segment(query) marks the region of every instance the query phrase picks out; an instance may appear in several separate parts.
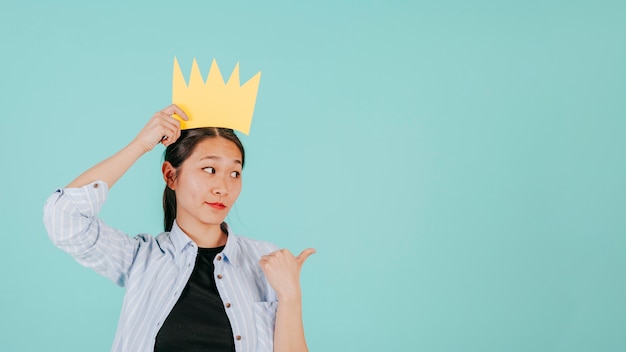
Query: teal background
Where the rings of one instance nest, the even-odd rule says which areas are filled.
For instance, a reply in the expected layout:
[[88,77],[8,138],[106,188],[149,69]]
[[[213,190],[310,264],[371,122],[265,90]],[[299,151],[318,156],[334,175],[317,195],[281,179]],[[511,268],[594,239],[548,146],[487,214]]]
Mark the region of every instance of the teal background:
[[[49,242],[42,223],[42,206],[49,193],[128,143],[153,113],[170,103],[172,61],[177,55],[185,73],[196,56],[204,74],[215,57],[226,77],[239,60],[242,81],[263,70],[251,135],[243,137],[249,156],[244,176],[244,190],[229,221],[238,233],[273,242],[297,252],[311,245],[319,251],[306,262],[302,275],[306,334],[311,351],[626,351],[626,196],[624,151],[626,147],[626,3],[622,1],[482,1],[157,2],[3,2],[0,12],[0,82],[2,162],[0,212],[4,229],[1,252],[0,349],[4,351],[109,351],[125,291],[79,265]],[[101,215],[109,223],[131,234],[161,231],[160,197],[163,185],[160,173],[161,147],[141,159],[113,189]]]

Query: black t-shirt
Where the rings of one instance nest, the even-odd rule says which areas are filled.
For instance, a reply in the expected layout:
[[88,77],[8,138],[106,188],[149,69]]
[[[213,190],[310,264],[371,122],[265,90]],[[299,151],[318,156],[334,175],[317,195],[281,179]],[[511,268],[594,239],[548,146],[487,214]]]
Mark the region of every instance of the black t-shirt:
[[214,268],[213,261],[216,255],[224,249],[224,246],[215,248],[198,248],[195,266],[189,280],[175,305],[160,329],[156,339],[155,352],[180,351],[213,351],[218,352],[235,351],[232,329],[223,304],[216,287],[214,276]]

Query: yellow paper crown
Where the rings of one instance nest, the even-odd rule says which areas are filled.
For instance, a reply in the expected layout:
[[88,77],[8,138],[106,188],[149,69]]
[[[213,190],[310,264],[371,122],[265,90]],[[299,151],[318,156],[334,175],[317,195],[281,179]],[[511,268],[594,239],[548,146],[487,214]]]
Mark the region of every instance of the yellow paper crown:
[[223,79],[215,59],[213,61],[206,82],[202,78],[196,59],[194,58],[188,84],[186,83],[177,60],[175,56],[174,61],[172,91],[172,102],[180,107],[186,114],[189,120],[185,121],[179,118],[181,122],[181,130],[202,127],[221,127],[235,129],[247,135],[250,129],[261,73],[260,71],[245,83],[240,86],[239,69],[239,64],[236,65],[227,83]]

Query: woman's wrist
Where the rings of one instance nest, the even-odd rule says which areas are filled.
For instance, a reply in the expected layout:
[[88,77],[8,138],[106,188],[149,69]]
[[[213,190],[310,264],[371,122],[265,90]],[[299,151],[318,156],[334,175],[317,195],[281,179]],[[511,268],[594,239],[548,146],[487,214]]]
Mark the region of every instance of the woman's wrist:
[[301,290],[298,288],[297,290],[293,290],[289,292],[279,293],[277,292],[278,301],[281,302],[292,304],[301,304]]
[[133,150],[141,155],[138,156],[140,156],[152,150],[155,146],[147,144],[145,142],[137,138],[136,138],[130,142],[125,148]]

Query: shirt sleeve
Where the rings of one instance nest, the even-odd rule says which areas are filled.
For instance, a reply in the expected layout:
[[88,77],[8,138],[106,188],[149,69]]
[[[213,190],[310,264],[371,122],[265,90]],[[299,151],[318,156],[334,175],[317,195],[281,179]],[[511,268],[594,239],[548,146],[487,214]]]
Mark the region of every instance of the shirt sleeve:
[[68,253],[79,263],[110,279],[120,286],[124,287],[134,258],[142,241],[147,241],[150,236],[133,238],[107,225],[97,216],[108,194],[108,188],[105,182],[97,181],[79,188],[69,188],[57,189],[47,200],[44,207],[44,224],[50,238],[54,245]]

